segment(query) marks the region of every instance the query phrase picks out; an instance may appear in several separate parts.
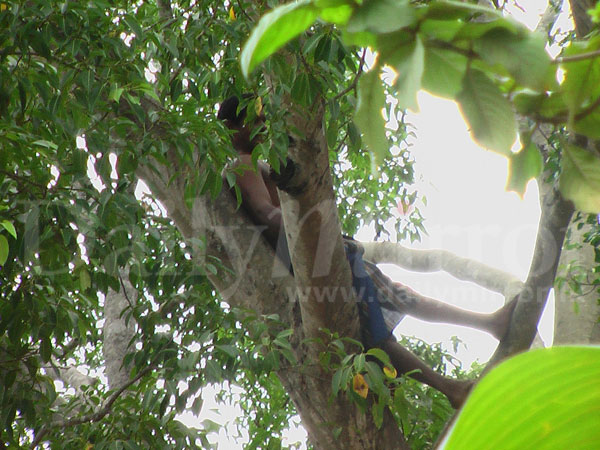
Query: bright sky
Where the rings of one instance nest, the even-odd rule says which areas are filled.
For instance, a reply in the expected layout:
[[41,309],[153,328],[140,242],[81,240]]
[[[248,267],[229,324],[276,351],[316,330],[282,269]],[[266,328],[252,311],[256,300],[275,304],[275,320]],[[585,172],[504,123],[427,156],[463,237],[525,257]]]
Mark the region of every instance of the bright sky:
[[[507,175],[507,159],[494,153],[482,150],[470,138],[467,127],[455,103],[437,98],[423,92],[418,95],[422,113],[411,113],[408,120],[418,131],[411,150],[416,162],[418,176],[417,191],[427,199],[427,205],[421,205],[428,233],[421,242],[409,246],[416,248],[443,248],[461,256],[477,260],[525,279],[530,265],[540,211],[535,181],[530,183],[523,200],[515,193],[505,191]],[[469,283],[459,281],[444,273],[431,273],[421,274],[404,271],[394,266],[385,266],[384,270],[393,278],[412,287],[422,293],[466,309],[482,312],[492,312],[503,305],[503,297]],[[458,355],[468,366],[474,359],[487,360],[491,355],[498,341],[485,333],[464,327],[426,323],[407,317],[397,329],[397,333],[416,336],[431,342],[447,342],[450,349],[450,337],[457,336],[468,345]]]
[[[464,257],[471,258],[508,272],[524,280],[527,275],[533,252],[540,212],[536,181],[530,182],[523,200],[514,192],[506,192],[507,161],[504,157],[481,149],[472,140],[456,104],[421,92],[418,97],[421,113],[409,112],[408,121],[416,127],[416,138],[411,149],[420,179],[417,184],[418,192],[426,197],[427,205],[421,205],[428,233],[414,248],[443,248]],[[463,308],[481,312],[491,312],[504,305],[502,296],[483,289],[471,283],[461,282],[446,274],[415,274],[392,266],[383,268],[389,276],[425,294]],[[459,350],[458,356],[467,367],[476,359],[485,362],[492,355],[497,343],[495,339],[483,332],[463,327],[427,323],[408,317],[396,328],[396,333],[417,336],[429,342],[445,342],[450,350],[450,337],[457,336],[467,345]],[[547,0],[529,0],[518,7],[508,5],[511,15],[531,29],[535,28],[547,4]],[[554,302],[552,294],[539,326],[539,333],[547,346],[552,342],[554,314]],[[554,32],[564,33],[573,27],[566,1],[562,12],[555,24]],[[556,55],[558,47],[548,49],[551,55]]]

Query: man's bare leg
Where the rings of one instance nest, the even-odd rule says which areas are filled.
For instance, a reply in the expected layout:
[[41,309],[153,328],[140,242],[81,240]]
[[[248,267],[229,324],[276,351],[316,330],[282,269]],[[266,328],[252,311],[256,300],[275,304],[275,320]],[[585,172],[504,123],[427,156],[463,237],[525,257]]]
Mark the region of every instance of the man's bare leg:
[[418,294],[418,300],[410,304],[410,309],[406,309],[406,313],[411,316],[426,321],[440,323],[448,323],[470,327],[482,330],[488,332],[493,336],[500,340],[506,332],[516,303],[516,298],[495,312],[490,314],[479,313],[466,310],[448,304],[435,299]]
[[436,389],[447,396],[452,406],[457,409],[463,404],[470,390],[474,383],[472,380],[458,380],[445,377],[434,371],[416,356],[397,342],[393,336],[390,336],[379,345],[390,357],[391,362],[399,374],[402,374],[416,370],[420,371],[410,374],[411,377]]

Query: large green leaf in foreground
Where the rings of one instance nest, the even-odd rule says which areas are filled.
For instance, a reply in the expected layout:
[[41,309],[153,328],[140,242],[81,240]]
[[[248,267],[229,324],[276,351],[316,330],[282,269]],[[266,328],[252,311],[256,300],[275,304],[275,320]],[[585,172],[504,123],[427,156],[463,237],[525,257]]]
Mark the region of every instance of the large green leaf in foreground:
[[280,6],[265,14],[261,19],[258,24],[253,30],[240,55],[241,66],[243,75],[247,78],[254,68],[289,41],[307,29],[317,19],[318,11],[310,1],[305,0]]
[[470,128],[473,139],[482,146],[506,156],[510,155],[512,146],[515,140],[517,132],[515,115],[511,105],[499,89],[486,74],[478,70],[468,70],[463,80],[463,90],[456,96],[461,111]]
[[446,450],[483,449],[503,450],[518,449],[552,450],[559,449],[600,449],[600,347],[556,347],[536,350],[516,356],[493,369],[477,386],[468,400],[447,440],[441,447]]

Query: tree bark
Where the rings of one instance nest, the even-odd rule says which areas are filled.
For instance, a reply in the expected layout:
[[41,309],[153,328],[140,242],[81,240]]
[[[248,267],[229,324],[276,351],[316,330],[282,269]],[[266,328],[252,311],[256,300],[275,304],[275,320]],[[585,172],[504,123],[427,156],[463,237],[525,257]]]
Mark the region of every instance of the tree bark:
[[[313,312],[302,314],[296,281],[287,271],[283,274],[272,250],[241,211],[236,211],[234,197],[228,192],[222,192],[214,202],[204,197],[196,198],[192,209],[187,208],[183,201],[183,182],[176,177],[169,183],[172,173],[186,173],[176,164],[153,171],[149,165],[139,167],[139,174],[149,185],[185,237],[193,243],[195,239],[205,238],[205,251],[200,256],[198,246],[194,246],[199,265],[203,258],[217,258],[232,271],[223,271],[208,277],[226,302],[233,306],[252,309],[258,314],[278,314],[281,320],[294,330],[290,340],[298,365],[291,370],[281,370],[277,374],[297,408],[312,444],[317,449],[407,449],[403,436],[391,416],[386,415],[381,429],[376,428],[369,413],[365,414],[342,395],[331,399],[331,372],[323,371],[315,358],[314,344],[305,344],[306,331],[314,328],[304,326],[304,320],[322,324],[323,319],[312,317]],[[319,281],[328,286],[339,286],[339,281],[324,276]],[[352,317],[345,317],[349,322],[358,321],[355,304]]]
[[500,343],[488,366],[487,370],[506,358],[529,348],[533,341],[537,331],[537,326],[548,297],[549,292],[553,285],[564,239],[568,225],[574,211],[572,203],[563,199],[559,192],[551,187],[541,201],[542,205],[542,210],[533,257],[528,277],[521,292],[505,337]]
[[472,282],[482,287],[501,294],[510,300],[523,288],[523,282],[513,275],[477,261],[459,256],[442,249],[435,249],[419,250],[407,248],[398,243],[384,242],[368,242],[361,244],[365,250],[365,259],[377,264],[384,263],[394,264],[404,269],[417,272],[432,272],[443,271],[460,280]]
[[[580,297],[566,288],[563,290],[555,290],[556,307],[554,344],[593,343],[600,343],[600,325],[597,320],[600,315],[600,306],[597,300],[598,296],[595,288]],[[566,265],[573,261],[585,269],[590,269],[595,264],[593,251],[592,247],[581,242],[586,228],[579,229],[571,223],[570,228],[571,241],[582,246],[574,249],[564,249],[561,258],[561,265]],[[595,5],[595,0],[570,0],[569,2],[575,24],[576,34],[579,38],[585,37],[596,27],[587,11]],[[583,137],[577,136],[581,141],[580,145],[594,151],[598,144]],[[575,302],[578,306],[579,312],[575,313]]]
[[[583,293],[578,295],[566,285],[561,289],[555,289],[555,312],[554,345],[579,344],[600,344],[600,324],[597,320],[600,316],[600,305],[598,301],[597,286],[582,286]],[[569,227],[569,239],[576,247],[566,247],[561,256],[560,265],[563,269],[569,264],[586,273],[592,274],[592,268],[596,265],[594,248],[590,245],[582,242],[584,233],[589,230],[589,225],[580,229],[574,222]]]
[[135,321],[131,320],[127,321],[124,316],[125,310],[131,306],[130,302],[136,301],[137,297],[133,288],[129,283],[129,281],[120,276],[121,282],[121,290],[117,292],[111,290],[106,294],[104,304],[103,351],[105,363],[105,371],[110,389],[113,389],[128,382],[130,378],[128,367],[123,364],[124,359],[127,353],[131,352],[130,343],[135,334]]
[[570,0],[569,2],[573,18],[575,23],[576,33],[578,38],[582,38],[588,35],[595,27],[591,20],[591,18],[586,11],[593,8],[597,0]]

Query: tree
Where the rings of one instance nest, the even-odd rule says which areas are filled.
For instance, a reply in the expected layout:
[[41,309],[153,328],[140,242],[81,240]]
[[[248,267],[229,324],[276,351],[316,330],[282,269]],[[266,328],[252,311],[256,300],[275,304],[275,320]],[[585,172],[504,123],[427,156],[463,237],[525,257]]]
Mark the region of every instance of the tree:
[[[359,330],[356,306],[344,298],[351,285],[348,266],[330,262],[344,260],[341,231],[351,234],[364,222],[373,220],[380,235],[396,199],[387,187],[400,187],[403,204],[414,202],[405,187],[413,176],[402,120],[397,131],[386,137],[382,115],[386,91],[396,95],[402,108],[413,107],[416,90],[422,88],[458,100],[478,142],[508,156],[512,165],[511,185],[518,189],[545,167],[546,195],[530,279],[516,288],[520,299],[509,331],[491,364],[528,348],[554,278],[565,230],[575,208],[597,213],[599,160],[593,139],[598,139],[598,38],[572,42],[558,61],[551,62],[543,50],[544,41],[499,14],[475,5],[448,3],[305,1],[277,8],[258,22],[271,5],[240,2],[215,6],[214,2],[60,2],[41,1],[0,3],[0,114],[1,263],[0,353],[2,441],[9,445],[108,446],[206,446],[209,429],[192,430],[173,419],[184,409],[200,410],[199,390],[208,383],[229,380],[255,390],[250,404],[267,393],[275,432],[293,411],[282,390],[291,398],[315,448],[395,448],[405,446],[402,430],[403,380],[389,380],[356,346]],[[290,180],[300,193],[282,197],[285,227],[295,243],[293,276],[273,263],[273,253],[236,205],[228,132],[215,118],[215,105],[228,95],[248,92],[263,98],[270,133],[255,156],[265,158],[276,171],[288,155],[299,169]],[[509,152],[516,133],[513,107],[536,124],[520,134],[524,149],[514,155]],[[424,226],[417,210],[397,226],[400,237],[416,238]],[[554,147],[535,148],[537,123],[555,124]],[[351,388],[350,379],[363,372],[374,395],[364,400]],[[378,71],[386,62],[400,73],[394,86],[383,86]],[[378,63],[366,72],[364,52],[355,46],[378,49]],[[581,39],[594,28],[585,11],[576,15]],[[553,81],[558,63],[567,72],[560,87]],[[398,144],[397,156],[389,155],[389,144]],[[56,392],[56,382],[73,390]],[[513,55],[528,57],[528,68]],[[553,187],[560,172],[560,192]]]

